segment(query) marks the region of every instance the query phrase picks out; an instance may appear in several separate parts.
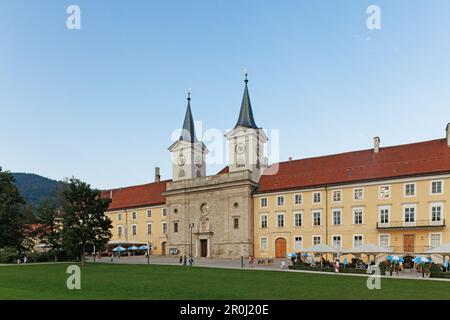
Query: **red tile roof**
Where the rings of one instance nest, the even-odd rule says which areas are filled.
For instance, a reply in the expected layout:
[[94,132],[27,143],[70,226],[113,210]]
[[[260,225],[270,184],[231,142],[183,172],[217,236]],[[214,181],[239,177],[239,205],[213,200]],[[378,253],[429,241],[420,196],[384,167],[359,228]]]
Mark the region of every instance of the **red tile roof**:
[[[284,162],[279,163],[278,173],[271,175],[266,174],[261,177],[258,192],[273,192],[282,190],[308,188],[383,179],[441,173],[450,173],[450,150],[445,139],[444,139],[380,148],[379,153],[374,153],[373,149],[364,150]],[[162,194],[166,189],[166,185],[170,180],[112,190],[112,201],[109,210],[114,210],[164,204],[166,200]],[[225,167],[217,174],[224,174],[229,172],[229,168]],[[102,196],[109,197],[110,191],[102,191]],[[269,170],[275,166],[273,165],[266,170]]]
[[112,201],[108,210],[117,210],[122,209],[164,204],[166,201],[166,197],[161,193],[165,192],[167,183],[172,180],[166,180],[164,181],[141,185],[102,191],[102,197],[109,198],[112,190]]
[[444,139],[380,148],[379,153],[374,153],[373,149],[343,153],[339,154],[291,161],[279,163],[279,171],[274,175],[263,175],[260,180],[259,192],[265,192],[290,189],[311,187],[363,181],[421,175],[436,173],[450,172],[450,150],[445,139]]

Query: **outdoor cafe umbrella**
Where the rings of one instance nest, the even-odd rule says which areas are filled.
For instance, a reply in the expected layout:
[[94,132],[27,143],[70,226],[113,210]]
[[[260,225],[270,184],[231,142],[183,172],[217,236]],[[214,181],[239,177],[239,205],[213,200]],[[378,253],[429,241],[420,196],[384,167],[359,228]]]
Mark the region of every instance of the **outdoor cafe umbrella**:
[[130,251],[137,250],[139,249],[137,247],[133,245],[133,246],[128,247],[127,251],[128,250]]
[[412,261],[417,264],[422,263],[428,263],[432,261],[424,257],[417,257],[412,260]]
[[370,255],[374,255],[376,261],[376,256],[379,254],[385,254],[393,252],[391,250],[377,245],[372,244],[368,243],[370,244],[363,244],[359,246],[354,247],[354,248],[346,250],[344,250],[344,253],[349,254],[355,255],[356,254],[363,254],[367,256],[368,258],[368,262],[370,265]]
[[333,246],[325,244],[317,244],[319,245],[314,245],[308,248],[299,251],[302,252],[319,253],[321,256],[321,264],[323,263],[323,259],[322,255],[327,253],[336,254],[336,255],[343,252],[342,251],[340,248]]
[[148,246],[147,245],[143,245],[138,248],[140,250],[148,250]]
[[295,253],[291,253],[287,254],[287,257],[292,258],[293,257],[297,257],[297,254]]
[[122,252],[127,250],[123,247],[119,246],[115,248],[114,247],[113,252]]
[[388,256],[387,259],[388,261],[395,262],[404,262],[404,259],[402,257],[396,256]]

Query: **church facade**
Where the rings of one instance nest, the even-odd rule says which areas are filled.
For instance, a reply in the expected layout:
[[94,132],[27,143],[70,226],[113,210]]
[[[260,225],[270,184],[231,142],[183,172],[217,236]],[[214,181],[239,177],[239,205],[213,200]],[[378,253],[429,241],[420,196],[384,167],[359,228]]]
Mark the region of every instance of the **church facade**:
[[[204,258],[235,258],[252,255],[258,258],[281,258],[315,244],[325,243],[349,249],[367,242],[390,248],[395,254],[416,255],[450,240],[450,229],[446,223],[446,208],[450,200],[450,130],[447,124],[446,138],[404,145],[381,148],[379,138],[375,137],[373,149],[349,152],[341,154],[282,162],[269,166],[264,150],[268,139],[263,130],[256,125],[250,100],[246,75],[243,98],[237,124],[226,136],[229,147],[229,165],[216,175],[206,176],[205,157],[208,151],[205,145],[197,139],[189,96],[182,132],[179,139],[169,147],[172,163],[172,180],[161,181],[158,167],[155,172],[155,181],[147,184],[103,191],[103,196],[112,199],[108,214],[113,222],[111,246],[143,245],[150,243],[154,255],[183,255]],[[278,166],[276,172],[268,173],[274,165]]]

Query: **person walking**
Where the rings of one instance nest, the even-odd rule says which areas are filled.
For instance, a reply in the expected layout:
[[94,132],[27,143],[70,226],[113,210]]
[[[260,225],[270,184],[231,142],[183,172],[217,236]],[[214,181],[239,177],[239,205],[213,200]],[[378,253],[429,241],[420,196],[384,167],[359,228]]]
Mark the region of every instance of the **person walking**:
[[179,259],[179,263],[182,264],[183,262],[183,256],[180,255]]

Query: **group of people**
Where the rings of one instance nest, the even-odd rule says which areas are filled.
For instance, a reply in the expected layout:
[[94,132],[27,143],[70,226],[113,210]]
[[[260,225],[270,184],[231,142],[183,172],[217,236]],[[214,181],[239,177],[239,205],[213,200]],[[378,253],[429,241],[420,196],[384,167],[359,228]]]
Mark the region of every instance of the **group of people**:
[[23,264],[27,263],[27,256],[23,256],[21,259],[20,256],[17,260],[17,264]]
[[185,254],[184,256],[180,256],[179,259],[179,263],[183,265],[183,266],[187,266],[185,265],[189,264],[189,266],[192,266],[194,262],[193,258],[191,256],[188,260]]

